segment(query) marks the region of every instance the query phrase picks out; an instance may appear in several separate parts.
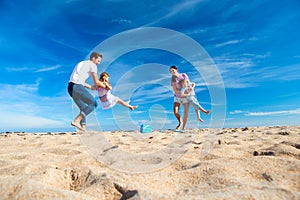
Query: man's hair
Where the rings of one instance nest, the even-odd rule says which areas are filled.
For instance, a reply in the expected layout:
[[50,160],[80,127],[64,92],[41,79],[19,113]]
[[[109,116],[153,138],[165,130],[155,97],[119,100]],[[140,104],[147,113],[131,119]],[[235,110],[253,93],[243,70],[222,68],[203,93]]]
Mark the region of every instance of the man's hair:
[[102,58],[102,55],[97,52],[92,52],[90,55],[90,59],[91,61],[93,57],[98,58],[98,57]]

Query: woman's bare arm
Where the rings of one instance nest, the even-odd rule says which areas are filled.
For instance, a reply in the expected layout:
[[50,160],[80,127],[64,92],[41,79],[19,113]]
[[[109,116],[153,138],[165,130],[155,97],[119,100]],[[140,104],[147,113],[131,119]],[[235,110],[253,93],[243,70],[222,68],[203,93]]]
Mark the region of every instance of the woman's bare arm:
[[177,89],[175,85],[172,86],[173,88],[174,93],[179,94],[181,94],[180,90]]

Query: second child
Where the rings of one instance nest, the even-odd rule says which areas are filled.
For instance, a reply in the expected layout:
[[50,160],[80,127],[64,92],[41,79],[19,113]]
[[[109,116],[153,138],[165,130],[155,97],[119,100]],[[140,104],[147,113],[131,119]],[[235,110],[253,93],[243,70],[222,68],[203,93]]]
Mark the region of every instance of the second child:
[[186,97],[191,105],[194,107],[197,117],[200,122],[203,122],[202,118],[200,116],[200,111],[204,112],[207,116],[211,111],[209,110],[205,110],[200,104],[197,99],[194,91],[195,83],[193,82],[189,82],[188,80],[182,79],[179,82],[179,83],[181,86],[181,90],[180,90],[182,97]]

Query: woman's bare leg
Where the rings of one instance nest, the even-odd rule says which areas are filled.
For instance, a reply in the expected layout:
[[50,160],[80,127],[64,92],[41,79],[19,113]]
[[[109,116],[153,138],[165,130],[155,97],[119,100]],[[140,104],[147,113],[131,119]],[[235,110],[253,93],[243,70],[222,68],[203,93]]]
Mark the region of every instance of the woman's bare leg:
[[188,119],[189,106],[190,104],[189,103],[185,103],[184,106],[184,114],[183,123],[182,130],[184,130]]
[[125,107],[130,108],[128,109],[133,110],[138,107],[138,105],[134,106],[131,105],[127,103],[120,99],[119,98],[118,103]]
[[173,107],[173,111],[175,116],[178,121],[178,126],[177,124],[176,129],[179,129],[182,123],[179,112],[180,104],[178,102],[174,102]]

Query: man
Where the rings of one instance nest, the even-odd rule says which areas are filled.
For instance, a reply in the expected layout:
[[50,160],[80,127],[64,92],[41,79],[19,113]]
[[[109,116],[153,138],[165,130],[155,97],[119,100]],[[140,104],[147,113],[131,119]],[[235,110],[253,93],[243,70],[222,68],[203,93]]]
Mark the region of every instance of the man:
[[[86,131],[86,116],[92,112],[97,106],[94,98],[86,88],[94,90],[96,89],[97,85],[101,85],[101,83],[98,79],[97,70],[97,65],[101,63],[102,55],[97,52],[92,52],[89,60],[85,60],[78,63],[73,70],[68,85],[68,92],[73,99],[76,105],[79,107],[80,111],[79,115],[71,122],[71,125],[82,131]],[[95,85],[92,86],[84,82],[91,76]]]

